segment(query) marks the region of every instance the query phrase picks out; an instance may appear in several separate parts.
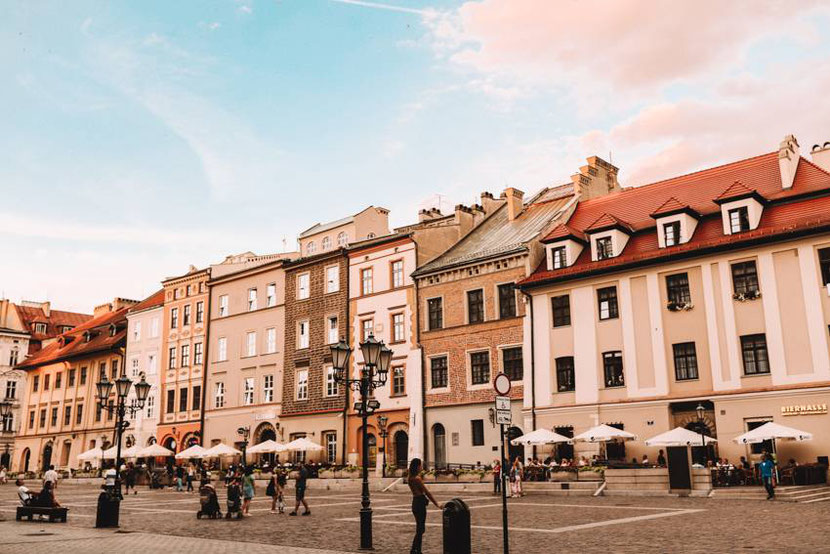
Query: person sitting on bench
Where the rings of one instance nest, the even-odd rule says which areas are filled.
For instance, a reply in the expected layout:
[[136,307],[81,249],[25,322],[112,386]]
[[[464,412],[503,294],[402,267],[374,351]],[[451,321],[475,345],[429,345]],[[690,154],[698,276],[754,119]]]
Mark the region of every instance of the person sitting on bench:
[[33,501],[31,505],[39,507],[52,508],[57,508],[61,507],[57,501],[54,494],[54,484],[50,481],[45,481],[42,491],[38,494],[37,499]]
[[17,479],[15,484],[18,488],[18,495],[22,506],[31,506],[35,497],[28,488],[24,484],[23,479]]

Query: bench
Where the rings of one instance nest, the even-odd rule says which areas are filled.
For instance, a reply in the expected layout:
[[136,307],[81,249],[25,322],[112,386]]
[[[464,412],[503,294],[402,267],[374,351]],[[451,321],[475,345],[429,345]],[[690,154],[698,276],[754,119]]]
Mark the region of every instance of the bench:
[[16,513],[16,520],[20,521],[26,516],[30,522],[35,515],[48,516],[50,522],[60,521],[65,523],[67,520],[67,516],[68,508],[62,507],[56,508],[32,506],[18,506]]

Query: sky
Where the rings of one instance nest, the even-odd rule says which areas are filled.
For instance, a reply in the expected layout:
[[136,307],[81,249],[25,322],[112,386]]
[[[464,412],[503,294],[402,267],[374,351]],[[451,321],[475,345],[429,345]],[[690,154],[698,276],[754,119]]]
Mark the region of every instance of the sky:
[[603,0],[375,0],[54,1],[4,0],[0,12],[0,298],[52,301],[53,307],[87,312],[116,296],[140,299],[159,289],[161,279],[221,261],[228,254],[250,251],[262,254],[296,249],[296,234],[316,223],[345,217],[373,204],[390,208],[392,226],[413,222],[420,208],[473,203],[482,191],[500,192],[509,185],[531,193],[549,184],[567,183],[588,156],[598,155],[618,165],[623,185],[634,186],[775,150],[785,135],[796,134],[805,158],[813,144],[830,141],[830,2]]

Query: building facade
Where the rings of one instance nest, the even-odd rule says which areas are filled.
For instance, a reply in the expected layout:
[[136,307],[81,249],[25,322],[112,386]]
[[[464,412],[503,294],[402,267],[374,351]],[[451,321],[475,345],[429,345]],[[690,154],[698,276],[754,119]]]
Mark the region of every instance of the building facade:
[[278,440],[284,436],[280,421],[285,347],[285,271],[282,263],[293,254],[279,254],[262,256],[246,253],[235,256],[230,256],[222,263],[211,267],[212,278],[209,284],[211,298],[210,305],[211,346],[209,350],[205,423],[205,445],[212,445],[221,442],[241,448],[242,437],[236,431],[242,426],[250,430],[249,444],[253,445],[266,440]]
[[[696,461],[715,455],[733,460],[745,455],[753,463],[769,445],[737,445],[733,438],[770,420],[814,433],[815,441],[778,444],[778,458],[811,462],[830,453],[830,442],[824,432],[830,425],[830,345],[827,332],[830,321],[830,243],[830,160],[814,154],[813,163],[801,157],[795,137],[788,136],[778,151],[595,199],[582,200],[568,220],[545,236],[546,258],[521,287],[531,296],[533,309],[525,319],[532,332],[525,335],[526,350],[533,350],[532,391],[525,381],[525,426],[535,419],[536,427],[577,433],[602,422],[636,433],[641,440],[614,446],[608,457],[656,456],[657,450],[645,447],[644,440],[680,425],[717,438],[716,453],[694,448]],[[583,443],[557,457],[595,454],[596,446]],[[699,404],[706,410],[702,423],[694,411]]]
[[201,444],[201,438],[204,371],[206,364],[209,300],[207,283],[210,277],[210,269],[198,269],[192,266],[187,274],[165,280],[162,284],[165,296],[164,300],[162,330],[162,348],[164,363],[161,373],[160,384],[162,392],[162,415],[157,427],[157,438],[160,444],[176,452],[183,450],[194,444]]
[[356,214],[337,220],[326,223],[318,223],[299,234],[299,251],[304,258],[346,247],[351,243],[384,235],[389,233],[388,218],[389,211],[381,207],[370,206]]

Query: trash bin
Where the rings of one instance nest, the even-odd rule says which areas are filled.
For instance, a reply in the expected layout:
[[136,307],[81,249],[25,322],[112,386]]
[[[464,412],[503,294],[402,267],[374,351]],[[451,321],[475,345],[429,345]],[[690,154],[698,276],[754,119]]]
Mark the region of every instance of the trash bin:
[[457,497],[445,503],[443,510],[443,554],[471,554],[471,526],[469,509],[465,502]]
[[121,496],[120,491],[116,487],[116,473],[114,469],[109,469],[104,476],[104,483],[102,486],[102,491],[98,498],[96,517],[96,528],[119,527],[119,517]]

